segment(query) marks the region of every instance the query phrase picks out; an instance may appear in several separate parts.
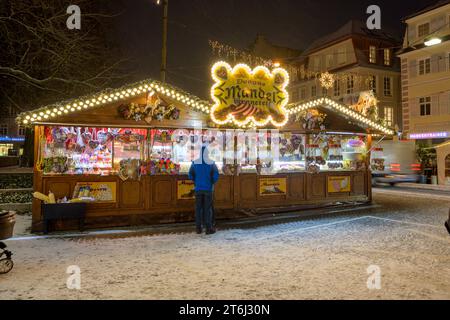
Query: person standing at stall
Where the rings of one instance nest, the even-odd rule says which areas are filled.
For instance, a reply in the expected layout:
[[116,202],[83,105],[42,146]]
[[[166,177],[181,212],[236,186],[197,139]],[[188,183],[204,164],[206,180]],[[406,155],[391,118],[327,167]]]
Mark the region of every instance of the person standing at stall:
[[216,164],[209,158],[207,146],[202,146],[200,157],[192,163],[189,172],[189,179],[193,181],[195,186],[195,195],[196,203],[195,207],[196,217],[196,228],[197,234],[202,234],[202,227],[205,226],[207,235],[213,234],[216,232],[212,222],[212,212],[213,192],[214,184],[219,180],[219,173]]

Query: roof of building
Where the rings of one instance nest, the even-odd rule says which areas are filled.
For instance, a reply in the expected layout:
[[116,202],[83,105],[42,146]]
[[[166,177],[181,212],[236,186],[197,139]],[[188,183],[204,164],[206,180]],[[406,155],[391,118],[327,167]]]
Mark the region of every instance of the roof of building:
[[337,30],[323,37],[316,40],[305,50],[304,55],[306,55],[326,47],[332,44],[343,40],[352,36],[358,35],[380,40],[394,43],[398,43],[399,41],[389,34],[381,30],[369,30],[363,22],[359,20],[351,20]]
[[428,12],[446,5],[449,4],[450,4],[450,0],[441,0],[432,5],[427,6],[420,10],[408,16],[403,18],[402,20],[405,21],[412,18]]

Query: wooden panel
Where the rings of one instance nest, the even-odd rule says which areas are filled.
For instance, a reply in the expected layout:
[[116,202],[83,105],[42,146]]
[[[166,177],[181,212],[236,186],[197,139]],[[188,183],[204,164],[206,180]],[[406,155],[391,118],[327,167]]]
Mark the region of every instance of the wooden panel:
[[302,174],[294,174],[288,176],[288,183],[287,187],[288,197],[291,200],[304,200],[305,198],[305,191],[304,184],[305,176]]
[[121,193],[120,197],[121,201],[120,204],[121,208],[137,208],[144,207],[144,202],[142,198],[142,187],[140,181],[124,181],[121,185]]
[[229,176],[221,176],[214,189],[214,200],[217,202],[224,202],[227,204],[232,206],[233,200],[233,177]]
[[152,182],[152,207],[166,207],[172,205],[173,201],[174,201],[175,197],[173,189],[173,180],[169,178],[164,179],[157,177]]
[[240,199],[243,201],[256,201],[257,199],[257,176],[255,175],[242,175],[239,177],[240,183]]
[[363,173],[359,174],[354,175],[353,180],[353,194],[358,195],[362,195],[366,194],[365,187],[365,177]]
[[325,198],[326,196],[326,175],[321,175],[323,174],[317,175],[316,174],[311,176],[311,196],[314,198]]
[[70,181],[64,182],[47,180],[45,184],[44,194],[48,194],[51,190],[55,195],[55,199],[61,199],[65,197],[69,199],[73,198],[72,197],[72,194],[71,185]]

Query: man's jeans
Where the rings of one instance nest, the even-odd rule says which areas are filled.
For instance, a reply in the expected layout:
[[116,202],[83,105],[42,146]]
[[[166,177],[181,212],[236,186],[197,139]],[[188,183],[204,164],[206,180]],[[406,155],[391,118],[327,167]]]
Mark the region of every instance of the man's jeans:
[[196,225],[197,229],[201,229],[203,224],[207,230],[212,230],[212,209],[213,193],[206,191],[199,191],[195,193],[196,203]]

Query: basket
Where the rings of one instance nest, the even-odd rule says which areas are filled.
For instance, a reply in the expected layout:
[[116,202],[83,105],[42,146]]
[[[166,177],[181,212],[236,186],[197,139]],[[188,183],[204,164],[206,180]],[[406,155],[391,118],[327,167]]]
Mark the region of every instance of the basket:
[[10,238],[13,237],[13,233],[15,222],[15,212],[11,211],[3,211],[5,212],[0,212],[0,240],[5,240]]

